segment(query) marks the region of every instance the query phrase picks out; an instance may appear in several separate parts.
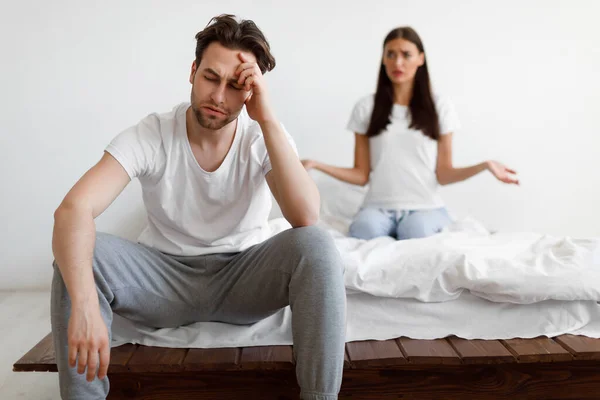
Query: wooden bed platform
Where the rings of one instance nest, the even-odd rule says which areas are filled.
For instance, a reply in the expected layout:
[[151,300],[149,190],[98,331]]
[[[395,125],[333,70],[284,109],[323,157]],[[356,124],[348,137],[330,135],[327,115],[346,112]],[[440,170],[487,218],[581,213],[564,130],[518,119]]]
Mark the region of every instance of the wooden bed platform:
[[[466,340],[453,337],[435,340],[415,340],[401,337],[396,340],[353,342],[347,344],[344,377],[339,399],[600,399],[600,340],[580,336],[564,335],[553,338],[498,340]],[[282,346],[218,349],[174,349],[142,346],[128,344],[112,349],[109,373],[111,388],[109,399],[164,399],[168,400],[205,399],[215,400],[256,399],[297,399],[299,391],[295,378],[292,346]],[[42,371],[57,372],[51,334],[49,334],[12,366],[14,371]]]

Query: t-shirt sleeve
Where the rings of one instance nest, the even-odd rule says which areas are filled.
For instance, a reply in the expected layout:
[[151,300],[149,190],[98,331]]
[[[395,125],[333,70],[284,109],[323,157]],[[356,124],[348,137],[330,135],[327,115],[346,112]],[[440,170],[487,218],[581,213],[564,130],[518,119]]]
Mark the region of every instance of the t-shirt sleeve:
[[361,99],[354,105],[350,118],[347,124],[347,129],[353,132],[360,134],[366,134],[369,126],[372,110],[373,104],[373,100],[372,96],[368,96]]
[[[271,171],[272,167],[269,155],[267,151],[265,151],[265,156],[262,164],[263,172],[264,175]],[[288,142],[291,146],[295,152],[296,156],[298,156],[298,152],[297,147],[294,140],[287,130],[283,124],[281,124],[282,127],[286,135]]]
[[158,118],[155,114],[151,114],[140,121],[138,124],[126,129],[117,135],[106,147],[105,151],[113,156],[123,167],[131,179],[148,175],[154,163],[154,160],[161,142],[160,125]]
[[437,98],[436,105],[440,126],[440,133],[443,135],[456,132],[461,126],[460,121],[457,114],[453,104],[448,98],[444,97]]

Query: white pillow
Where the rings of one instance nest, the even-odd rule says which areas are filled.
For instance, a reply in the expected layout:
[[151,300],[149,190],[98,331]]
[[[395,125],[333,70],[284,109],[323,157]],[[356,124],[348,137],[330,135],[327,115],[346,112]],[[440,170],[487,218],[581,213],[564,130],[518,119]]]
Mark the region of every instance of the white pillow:
[[324,173],[315,170],[311,170],[310,175],[315,182],[319,190],[321,197],[321,218],[337,218],[351,221],[359,210],[362,204],[368,188],[367,186],[352,185],[334,178]]

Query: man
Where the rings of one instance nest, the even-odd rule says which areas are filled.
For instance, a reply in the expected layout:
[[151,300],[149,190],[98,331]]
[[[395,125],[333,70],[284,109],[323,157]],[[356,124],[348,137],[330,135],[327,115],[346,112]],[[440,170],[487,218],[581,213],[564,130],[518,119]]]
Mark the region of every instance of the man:
[[[105,399],[109,390],[107,371],[110,354],[112,312],[152,327],[173,327],[201,321],[219,321],[245,325],[256,322],[290,304],[298,381],[303,399],[336,400],[342,377],[345,335],[345,296],[342,262],[330,236],[312,225],[318,220],[320,198],[317,189],[299,161],[293,141],[276,118],[270,104],[263,74],[276,66],[268,42],[252,20],[238,22],[233,16],[225,15],[213,18],[197,36],[196,57],[190,70],[191,102],[176,106],[171,112],[150,115],[120,134],[108,145],[101,160],[74,185],[55,213],[53,244],[55,274],[52,289],[52,323],[62,399]],[[134,177],[140,180],[149,222],[138,243],[95,232],[94,218],[102,213]],[[271,192],[292,228],[270,238],[267,222],[271,204]]]

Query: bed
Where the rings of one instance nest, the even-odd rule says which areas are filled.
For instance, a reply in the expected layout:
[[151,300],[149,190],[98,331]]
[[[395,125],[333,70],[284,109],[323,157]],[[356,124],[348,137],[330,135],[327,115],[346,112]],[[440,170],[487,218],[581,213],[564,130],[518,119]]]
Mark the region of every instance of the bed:
[[[529,232],[516,233],[490,232],[479,222],[471,219],[456,219],[448,229],[435,237],[399,242],[387,237],[364,241],[345,236],[351,215],[358,209],[364,189],[321,180],[320,189],[323,199],[320,226],[331,233],[344,261],[348,306],[346,358],[341,399],[449,398],[472,399],[586,399],[598,398],[600,389],[600,238],[553,237]],[[251,326],[236,326],[220,323],[198,323],[174,329],[157,329],[145,327],[115,316],[113,328],[113,350],[109,372],[112,399],[189,399],[193,398],[222,399],[252,398],[277,399],[297,398],[291,335],[291,311],[287,308]],[[15,371],[55,371],[54,355],[49,335],[14,365]],[[276,211],[269,222],[274,234],[289,227]]]

